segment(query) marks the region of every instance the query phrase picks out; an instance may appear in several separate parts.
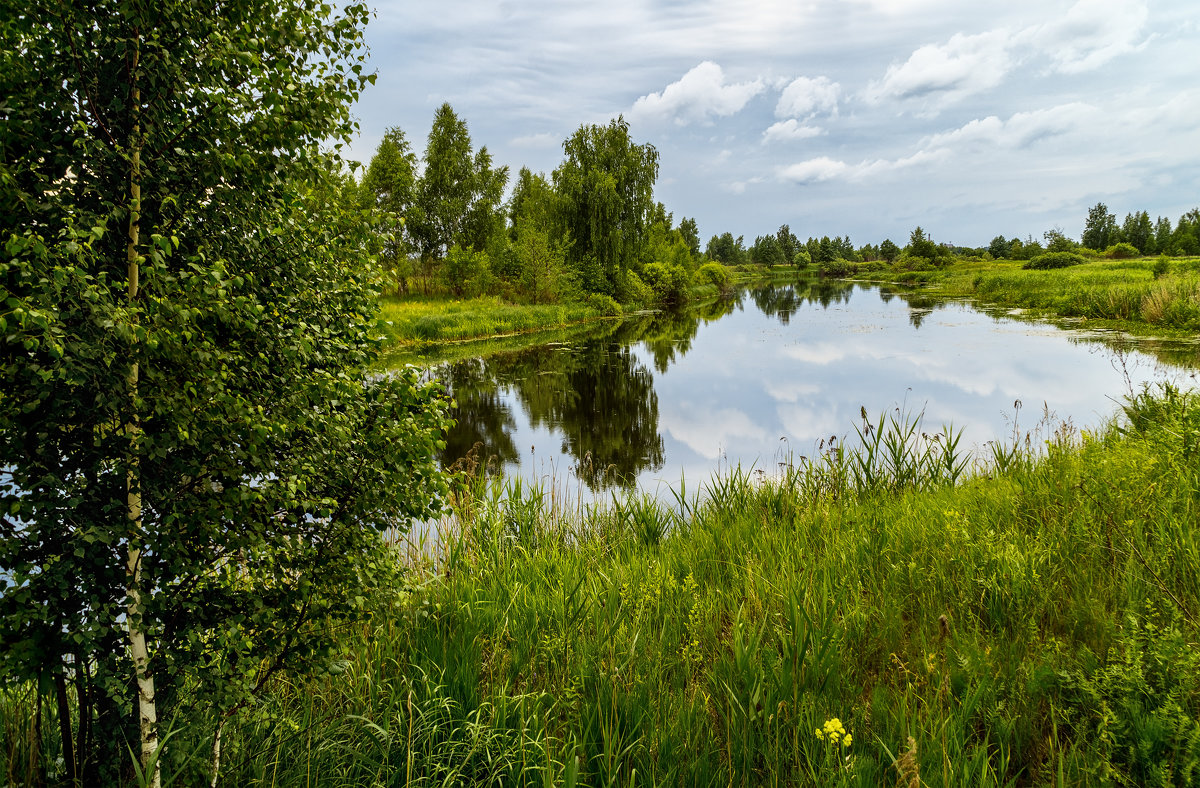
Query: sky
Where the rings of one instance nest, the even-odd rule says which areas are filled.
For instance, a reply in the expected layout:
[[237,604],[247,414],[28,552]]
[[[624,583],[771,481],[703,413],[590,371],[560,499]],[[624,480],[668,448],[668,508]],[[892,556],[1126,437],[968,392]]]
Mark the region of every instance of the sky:
[[436,108],[447,101],[466,122],[476,148],[486,144],[496,163],[548,174],[562,161],[562,142],[581,126],[625,116],[635,142],[653,144],[661,156],[656,195],[676,217],[696,219],[702,240],[727,231],[752,241],[786,223],[800,238],[849,235],[856,246],[889,238],[903,245],[918,224],[939,242],[982,247],[997,235],[1041,238],[1050,228],[1079,239],[1089,207],[1103,201],[1119,219],[1138,209],[1173,220],[1200,203],[1200,9],[1194,0],[644,0],[442,0],[438,2],[380,1],[365,34],[377,80],[354,108],[362,130],[347,156],[367,163],[387,128],[399,126],[420,155]]

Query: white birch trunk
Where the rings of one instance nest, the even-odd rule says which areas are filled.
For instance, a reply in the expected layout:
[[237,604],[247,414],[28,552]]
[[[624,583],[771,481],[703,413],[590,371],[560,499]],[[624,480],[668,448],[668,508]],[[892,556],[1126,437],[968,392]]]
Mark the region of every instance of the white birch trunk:
[[[153,675],[148,670],[149,656],[140,608],[142,604],[140,567],[142,531],[142,505],[138,451],[140,423],[136,408],[140,365],[135,361],[131,366],[127,380],[132,414],[126,428],[130,442],[130,462],[127,472],[127,514],[131,527],[127,567],[127,587],[128,599],[127,618],[130,647],[138,685],[138,706],[142,767],[152,788],[161,788],[161,772],[158,756],[158,728]],[[132,307],[137,298],[139,282],[139,264],[138,249],[140,229],[141,178],[140,174],[142,138],[139,118],[140,90],[138,84],[139,49],[134,49],[131,70],[131,108],[135,118],[131,134],[130,207],[127,252],[128,276],[128,299]]]

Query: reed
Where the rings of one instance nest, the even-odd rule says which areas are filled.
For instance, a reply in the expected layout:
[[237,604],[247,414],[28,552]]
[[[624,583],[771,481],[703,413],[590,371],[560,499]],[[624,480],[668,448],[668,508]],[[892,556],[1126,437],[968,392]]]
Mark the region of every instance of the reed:
[[576,303],[530,305],[511,304],[494,297],[484,297],[462,300],[409,297],[403,299],[391,297],[381,299],[379,320],[382,331],[388,343],[396,347],[421,346],[441,342],[500,336],[560,327],[605,316],[601,310],[586,304]]
[[922,272],[918,280],[893,271],[863,272],[859,278],[920,284],[949,296],[978,298],[995,306],[1031,310],[1046,316],[1104,321],[1120,328],[1186,331],[1200,330],[1200,258],[1164,258],[1131,260],[1097,260],[1066,268],[1050,270],[1025,270],[1015,261],[959,261],[945,270]]
[[[1117,421],[1091,434],[1061,430],[1014,438],[980,458],[965,455],[953,430],[928,434],[914,418],[892,413],[861,422],[861,448],[829,447],[770,476],[735,467],[697,488],[655,500],[633,491],[599,506],[540,485],[469,475],[459,484],[457,516],[436,529],[437,542],[412,559],[402,587],[370,600],[372,619],[346,635],[339,659],[325,676],[277,684],[258,709],[227,726],[224,784],[317,785],[705,785],[1194,784],[1200,776],[1200,512],[1200,397],[1168,388],[1131,397]],[[203,779],[204,724],[177,734],[170,772],[181,785]],[[15,716],[6,737],[29,728]]]

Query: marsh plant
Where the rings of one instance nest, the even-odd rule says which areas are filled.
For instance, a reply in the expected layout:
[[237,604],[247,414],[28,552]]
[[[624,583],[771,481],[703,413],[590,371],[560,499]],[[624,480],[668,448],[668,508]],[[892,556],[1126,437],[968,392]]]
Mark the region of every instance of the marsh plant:
[[[439,545],[410,565],[396,589],[366,599],[370,620],[343,631],[337,672],[302,681],[280,680],[262,699],[262,712],[226,729],[225,784],[349,785],[622,785],[631,783],[697,785],[1193,785],[1200,777],[1200,541],[1194,524],[1200,477],[1200,397],[1167,387],[1131,396],[1119,421],[1094,432],[1055,431],[1005,444],[1006,462],[967,460],[951,430],[929,435],[895,412],[860,423],[864,443],[858,450],[834,445],[771,476],[736,467],[693,490],[654,500],[632,491],[602,505],[478,473],[457,490],[458,513],[438,529]],[[2,705],[11,783],[27,766],[16,754],[37,730],[19,692],[10,687]],[[176,733],[168,771],[179,783],[197,782],[206,742],[200,728]],[[53,761],[53,709],[42,709],[43,758]]]

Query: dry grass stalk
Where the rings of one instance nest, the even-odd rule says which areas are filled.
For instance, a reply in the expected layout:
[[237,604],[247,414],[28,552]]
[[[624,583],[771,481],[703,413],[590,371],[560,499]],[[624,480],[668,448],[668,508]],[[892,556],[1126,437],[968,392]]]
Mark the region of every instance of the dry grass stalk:
[[907,739],[907,750],[901,754],[895,763],[898,773],[897,784],[898,788],[920,788],[921,783],[917,758],[917,746],[914,738],[910,735]]

